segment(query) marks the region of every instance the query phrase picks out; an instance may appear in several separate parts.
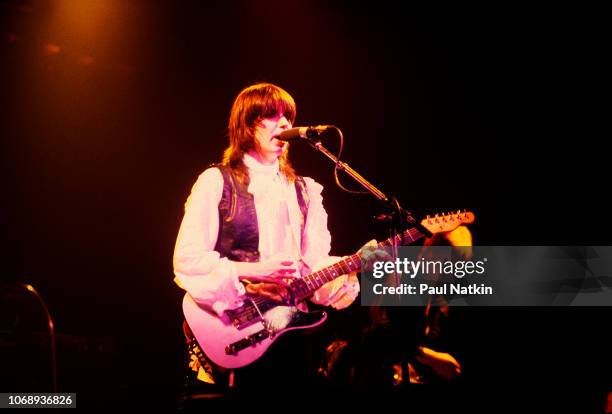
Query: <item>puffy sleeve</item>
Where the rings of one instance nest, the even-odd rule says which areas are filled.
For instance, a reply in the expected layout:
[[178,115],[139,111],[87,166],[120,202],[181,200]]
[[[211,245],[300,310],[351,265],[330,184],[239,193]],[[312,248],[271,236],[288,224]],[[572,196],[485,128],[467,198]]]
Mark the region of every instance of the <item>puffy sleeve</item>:
[[[330,256],[331,242],[331,236],[327,226],[327,220],[328,216],[324,208],[322,194],[323,186],[308,177],[304,177],[307,194],[309,199],[308,214],[305,225],[304,237],[302,247],[302,256],[304,261],[313,272],[332,264],[342,259],[342,257]],[[344,275],[326,284],[316,291],[310,301],[315,303],[340,309],[347,307],[355,300],[359,291],[359,284],[355,272],[348,275]]]
[[220,316],[226,309],[241,306],[241,295],[245,294],[244,286],[239,282],[235,263],[225,258],[221,258],[219,253],[214,250],[217,240],[219,225],[218,205],[221,199],[223,190],[223,178],[221,172],[216,168],[209,168],[200,175],[193,187],[185,205],[185,213],[179,231],[175,247],[173,260],[175,283],[190,294],[197,303],[210,307]]

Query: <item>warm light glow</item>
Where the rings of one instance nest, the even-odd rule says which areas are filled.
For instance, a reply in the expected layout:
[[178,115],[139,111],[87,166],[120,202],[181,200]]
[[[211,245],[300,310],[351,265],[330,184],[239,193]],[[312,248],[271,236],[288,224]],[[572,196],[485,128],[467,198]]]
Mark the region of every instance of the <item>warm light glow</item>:
[[109,24],[109,20],[116,16],[116,2],[105,0],[88,0],[84,1],[64,0],[55,0],[55,7],[54,20],[62,25],[70,34],[73,40],[80,39],[91,40],[111,34],[114,24]]
[[61,49],[62,48],[58,45],[50,42],[50,43],[45,44],[44,47],[45,53],[48,55],[55,55],[60,53]]
[[95,59],[91,56],[83,55],[85,56],[81,56],[78,60],[78,63],[81,65],[86,66],[90,65],[94,63]]

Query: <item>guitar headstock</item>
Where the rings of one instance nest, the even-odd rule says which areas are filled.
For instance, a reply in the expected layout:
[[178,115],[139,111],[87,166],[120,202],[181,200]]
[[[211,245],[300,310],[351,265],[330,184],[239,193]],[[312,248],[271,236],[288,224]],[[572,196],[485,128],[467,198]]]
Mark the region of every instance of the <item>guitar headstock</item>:
[[420,222],[422,225],[433,234],[440,233],[449,232],[464,224],[470,224],[474,222],[475,216],[473,212],[465,211],[458,211],[454,213],[438,214],[432,217],[428,216]]

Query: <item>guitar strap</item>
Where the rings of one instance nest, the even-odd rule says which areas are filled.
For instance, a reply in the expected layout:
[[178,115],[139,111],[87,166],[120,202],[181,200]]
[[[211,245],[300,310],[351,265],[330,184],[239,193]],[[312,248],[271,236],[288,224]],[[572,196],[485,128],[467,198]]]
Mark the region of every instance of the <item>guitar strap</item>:
[[183,332],[185,337],[188,350],[189,364],[189,368],[196,373],[197,380],[210,384],[215,384],[214,372],[212,367],[204,355],[198,343],[186,321],[183,321]]

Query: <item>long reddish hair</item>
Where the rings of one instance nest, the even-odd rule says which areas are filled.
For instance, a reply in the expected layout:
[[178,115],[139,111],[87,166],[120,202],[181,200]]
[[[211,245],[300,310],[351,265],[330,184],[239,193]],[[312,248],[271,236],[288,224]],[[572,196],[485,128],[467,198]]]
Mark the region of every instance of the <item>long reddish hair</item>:
[[[236,98],[231,109],[228,128],[229,136],[229,147],[224,151],[222,163],[233,169],[238,180],[248,186],[249,181],[248,170],[243,161],[244,154],[252,150],[257,150],[256,145],[255,132],[257,124],[262,120],[282,113],[292,125],[295,121],[296,115],[296,105],[293,98],[284,89],[269,83],[258,83],[242,90]],[[295,172],[288,158],[288,143],[279,159],[279,169],[291,183],[295,180]]]

